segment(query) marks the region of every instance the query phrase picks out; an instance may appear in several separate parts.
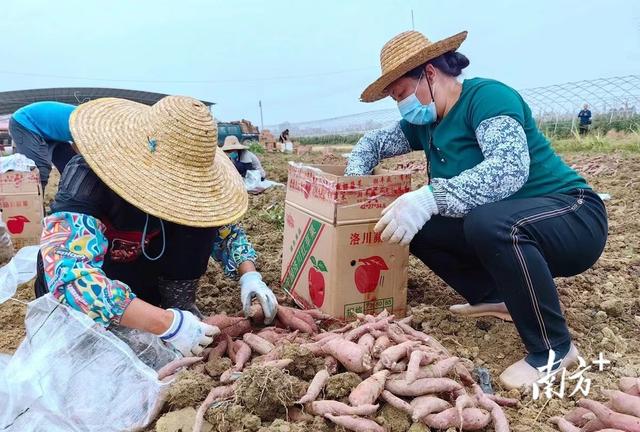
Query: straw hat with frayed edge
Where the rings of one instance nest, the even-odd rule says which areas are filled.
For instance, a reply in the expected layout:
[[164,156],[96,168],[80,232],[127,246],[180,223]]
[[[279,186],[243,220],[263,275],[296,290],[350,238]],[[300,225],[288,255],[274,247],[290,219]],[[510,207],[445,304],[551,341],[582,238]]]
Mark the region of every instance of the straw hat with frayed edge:
[[219,226],[234,222],[247,211],[248,198],[242,178],[229,158],[217,147],[217,126],[208,108],[198,100],[183,96],[166,96],[152,106],[117,98],[101,98],[82,104],[71,114],[70,127],[74,141],[87,163],[103,182],[123,199],[144,212],[164,220],[187,226],[200,227]]
[[240,143],[237,137],[235,136],[227,136],[224,141],[224,143],[222,147],[221,148],[222,151],[247,150],[249,148],[248,147]]
[[467,32],[465,31],[433,43],[422,34],[416,31],[406,31],[394,37],[383,46],[380,56],[381,70],[381,76],[364,90],[360,98],[362,102],[373,102],[388,96],[388,86],[411,70],[447,52],[457,50],[467,36]]

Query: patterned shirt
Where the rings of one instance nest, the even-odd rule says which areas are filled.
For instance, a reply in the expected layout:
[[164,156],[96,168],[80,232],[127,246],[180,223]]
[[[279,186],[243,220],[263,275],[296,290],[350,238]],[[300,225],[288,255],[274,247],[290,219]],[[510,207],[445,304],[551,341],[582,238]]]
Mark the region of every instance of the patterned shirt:
[[[431,186],[438,208],[439,214],[452,217],[462,217],[475,207],[507,198],[516,192],[526,183],[529,172],[529,155],[526,136],[522,127],[517,121],[508,116],[497,116],[482,121],[475,130],[476,138],[485,159],[479,164],[449,179],[435,178],[431,180]],[[346,175],[363,175],[371,173],[373,169],[382,159],[409,153],[412,149],[398,122],[389,127],[368,132],[361,138],[352,151],[346,170]]]
[[[45,218],[41,244],[44,275],[47,290],[61,302],[86,314],[103,326],[119,322],[129,303],[137,296],[153,304],[159,304],[158,280],[190,280],[199,279],[206,270],[209,256],[220,262],[226,275],[236,276],[239,265],[246,261],[255,261],[256,254],[242,229],[235,224],[219,228],[193,228],[151,218],[119,197],[104,185],[90,169],[81,156],[76,156],[69,163],[63,175],[58,193],[52,207],[53,213]],[[148,229],[143,248],[142,232],[146,224]],[[157,261],[147,257],[158,257]]]

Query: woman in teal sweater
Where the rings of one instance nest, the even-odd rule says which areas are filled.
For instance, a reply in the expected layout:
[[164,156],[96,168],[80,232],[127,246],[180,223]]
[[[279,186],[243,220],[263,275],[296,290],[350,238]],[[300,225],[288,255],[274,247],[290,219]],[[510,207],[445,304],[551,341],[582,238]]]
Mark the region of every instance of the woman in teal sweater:
[[394,37],[383,48],[381,54],[382,75],[362,93],[361,100],[371,102],[390,96],[396,101],[403,119],[387,128],[372,131],[364,135],[352,151],[347,170],[348,175],[368,175],[381,159],[423,149],[427,158],[429,184],[402,196],[385,209],[376,229],[385,241],[410,245],[410,251],[467,300],[468,304],[451,306],[452,313],[473,317],[490,315],[514,322],[528,352],[526,357],[505,370],[500,377],[503,386],[510,389],[532,384],[541,377],[538,368],[546,365],[552,351],[556,368],[569,367],[577,361],[578,352],[573,344],[560,305],[553,277],[577,275],[596,263],[605,246],[607,234],[607,217],[604,204],[584,180],[555,154],[548,141],[537,128],[530,109],[517,91],[495,80],[476,78],[460,82],[457,78],[469,63],[467,58],[456,51],[466,37],[466,31],[433,44],[419,32],[409,31]]

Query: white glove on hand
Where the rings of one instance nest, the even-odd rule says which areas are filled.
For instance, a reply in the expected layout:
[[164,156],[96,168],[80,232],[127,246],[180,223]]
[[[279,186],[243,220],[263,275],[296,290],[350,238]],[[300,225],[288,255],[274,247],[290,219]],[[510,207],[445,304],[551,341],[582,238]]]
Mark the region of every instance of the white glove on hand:
[[218,327],[203,323],[196,316],[190,312],[178,309],[170,308],[169,311],[173,312],[174,316],[172,323],[168,329],[160,336],[161,339],[170,344],[185,356],[200,355],[205,348],[213,342],[213,340],[220,332]]
[[277,312],[278,302],[272,290],[262,281],[262,277],[260,273],[256,271],[251,271],[242,275],[239,281],[241,290],[241,300],[245,317],[249,317],[251,305],[254,297],[258,300],[263,310],[265,317],[264,323],[268,325],[274,320]]
[[404,246],[409,245],[412,240],[418,231],[430,220],[433,215],[438,214],[438,209],[433,194],[428,186],[424,186],[416,190],[404,194],[399,197],[382,211],[382,217],[373,229],[377,232],[382,232],[381,239],[393,244],[398,243]]

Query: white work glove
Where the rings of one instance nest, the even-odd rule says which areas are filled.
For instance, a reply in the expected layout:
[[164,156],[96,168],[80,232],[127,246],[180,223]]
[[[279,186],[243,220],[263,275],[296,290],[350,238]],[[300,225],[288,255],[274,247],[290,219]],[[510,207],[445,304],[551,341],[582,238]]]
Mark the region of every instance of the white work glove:
[[274,320],[277,312],[278,302],[272,290],[262,281],[262,277],[260,273],[256,271],[251,271],[242,275],[239,281],[241,290],[241,300],[245,317],[249,316],[253,298],[255,297],[262,307],[265,317],[264,323],[268,325]]
[[173,312],[174,316],[171,326],[159,337],[164,341],[171,345],[185,356],[200,355],[204,349],[213,342],[213,340],[220,332],[218,327],[204,323],[197,318],[193,313],[179,309],[171,308],[169,311]]
[[382,211],[382,217],[373,229],[377,232],[382,232],[381,239],[393,244],[398,243],[404,246],[409,245],[416,234],[438,211],[434,196],[429,186],[424,186],[416,190],[404,194],[399,197]]

